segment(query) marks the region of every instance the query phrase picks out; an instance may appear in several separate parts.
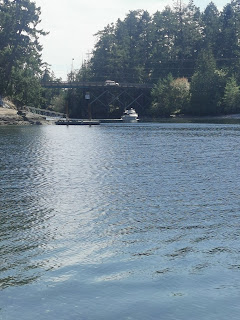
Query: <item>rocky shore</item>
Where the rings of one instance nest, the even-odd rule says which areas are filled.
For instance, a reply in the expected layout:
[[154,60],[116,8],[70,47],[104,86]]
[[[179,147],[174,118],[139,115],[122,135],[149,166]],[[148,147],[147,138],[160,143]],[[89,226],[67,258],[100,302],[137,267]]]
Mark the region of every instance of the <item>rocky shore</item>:
[[[47,121],[44,116],[27,112],[18,112],[14,107],[8,108],[4,107],[0,107],[0,126],[5,125],[44,125],[55,124],[51,121]],[[153,122],[200,122],[233,123],[240,123],[240,114],[229,115],[212,117],[194,117],[180,117],[168,119],[153,119],[140,119],[144,122]]]
[[49,124],[49,123],[43,116],[35,114],[25,112],[23,113],[19,113],[16,109],[0,107],[0,125],[36,125]]

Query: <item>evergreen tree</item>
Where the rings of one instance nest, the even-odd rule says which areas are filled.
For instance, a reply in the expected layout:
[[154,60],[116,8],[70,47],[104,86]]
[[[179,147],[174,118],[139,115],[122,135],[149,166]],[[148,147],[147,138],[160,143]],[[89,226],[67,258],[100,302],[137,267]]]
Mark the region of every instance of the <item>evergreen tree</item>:
[[220,31],[220,20],[219,16],[220,16],[219,12],[217,8],[213,2],[210,2],[210,3],[206,8],[203,14],[202,13],[203,33],[203,44],[205,49],[210,48],[215,56],[217,56],[218,49],[218,45],[216,39],[218,39]]
[[104,30],[98,32],[96,35],[98,38],[93,54],[92,62],[92,70],[95,81],[105,81],[108,77],[112,78],[115,72],[114,56],[115,38],[115,28],[113,23],[104,28]]
[[178,63],[175,50],[175,39],[177,30],[176,19],[175,14],[168,5],[162,12],[157,12],[153,15],[152,26],[152,81],[155,82],[160,78],[165,78],[170,72],[173,76],[177,76],[178,72]]
[[[111,24],[97,34],[98,40],[94,49],[92,58],[86,69],[82,68],[78,74],[80,80],[87,70],[88,79],[99,81],[110,79],[119,82],[141,83],[146,82],[155,83],[160,80],[153,92],[154,105],[153,109],[159,114],[168,114],[173,111],[168,105],[169,94],[164,95],[161,91],[163,87],[172,94],[172,84],[174,79],[179,78],[191,79],[191,103],[188,108],[181,107],[183,111],[198,115],[207,114],[216,114],[222,111],[221,106],[227,77],[234,75],[237,82],[240,82],[240,10],[238,1],[232,1],[224,7],[223,11],[220,13],[214,3],[210,2],[202,14],[199,8],[195,6],[193,0],[190,0],[186,6],[182,0],[176,0],[172,9],[168,5],[163,11],[158,11],[151,17],[147,11],[141,10],[130,11],[123,20],[118,19],[117,24]],[[163,103],[156,96],[161,96],[165,99],[164,106],[161,110],[157,107]],[[173,81],[168,77],[168,73],[172,73]],[[176,103],[171,97],[171,101],[176,107]]]
[[210,49],[204,50],[200,53],[197,64],[195,72],[191,80],[191,106],[190,113],[194,115],[215,115],[221,112],[220,111],[219,107],[222,96],[224,85],[224,74],[216,70],[216,62],[211,50]]
[[240,113],[240,88],[237,84],[237,82],[235,78],[233,77],[231,77],[227,82],[224,93],[223,102],[223,112],[227,114],[236,113]]
[[[36,84],[38,79],[40,82],[41,72],[41,52],[42,48],[39,42],[39,36],[47,34],[41,30],[36,29],[40,21],[40,8],[36,7],[35,3],[29,0],[2,0],[0,3],[0,75],[0,94],[14,96],[19,103],[29,103],[29,101],[38,97],[40,93],[40,86]],[[30,86],[28,91],[36,89],[36,93],[25,93],[21,92],[22,88],[29,83],[31,77],[35,83],[35,86]]]
[[218,50],[217,54],[217,58],[219,62],[219,66],[228,70],[229,74],[239,73],[240,61],[240,42],[239,44],[240,36],[240,15],[238,1],[231,1],[231,3],[227,4],[224,8],[220,16],[220,32],[217,41]]
[[177,0],[174,7],[176,18],[178,28],[175,37],[175,45],[176,59],[178,60],[178,64],[179,68],[178,73],[179,77],[184,76],[191,77],[194,66],[195,61],[197,57],[201,44],[202,39],[201,30],[202,30],[200,20],[200,9],[194,5],[192,0],[189,1],[188,5],[184,5],[181,0]]

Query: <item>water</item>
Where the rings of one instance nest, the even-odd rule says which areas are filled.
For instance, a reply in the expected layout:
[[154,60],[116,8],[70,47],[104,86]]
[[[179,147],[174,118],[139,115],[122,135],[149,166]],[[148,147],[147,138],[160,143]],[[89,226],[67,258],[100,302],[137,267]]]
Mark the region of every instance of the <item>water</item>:
[[204,124],[140,124],[105,124],[98,126],[56,126],[0,127],[0,260],[0,320],[7,320],[88,320],[127,319],[145,320],[152,319],[175,320],[213,320],[239,319],[240,277],[240,181],[239,176],[240,125]]

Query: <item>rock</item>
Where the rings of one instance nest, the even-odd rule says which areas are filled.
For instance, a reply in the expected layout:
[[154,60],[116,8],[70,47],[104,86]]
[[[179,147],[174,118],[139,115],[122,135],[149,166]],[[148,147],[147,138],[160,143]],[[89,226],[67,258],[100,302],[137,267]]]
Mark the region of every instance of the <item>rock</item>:
[[14,109],[9,109],[1,107],[0,108],[0,125],[25,125],[38,124],[36,125],[43,124],[47,124],[51,123],[47,121],[46,120],[43,116],[39,115],[32,114],[30,113],[20,112]]

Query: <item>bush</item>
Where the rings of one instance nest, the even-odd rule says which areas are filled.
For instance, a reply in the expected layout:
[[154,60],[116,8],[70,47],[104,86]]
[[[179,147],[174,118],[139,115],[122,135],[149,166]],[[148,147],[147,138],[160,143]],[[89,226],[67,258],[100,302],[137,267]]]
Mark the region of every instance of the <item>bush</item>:
[[237,84],[236,79],[233,77],[231,77],[227,82],[224,93],[223,102],[223,111],[225,114],[240,113],[240,88]]
[[151,112],[153,116],[169,116],[173,113],[181,112],[186,109],[188,109],[190,98],[190,84],[186,78],[180,78],[174,79],[171,74],[167,78],[159,80],[158,84],[154,87],[152,91],[153,103],[151,108]]

